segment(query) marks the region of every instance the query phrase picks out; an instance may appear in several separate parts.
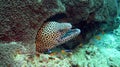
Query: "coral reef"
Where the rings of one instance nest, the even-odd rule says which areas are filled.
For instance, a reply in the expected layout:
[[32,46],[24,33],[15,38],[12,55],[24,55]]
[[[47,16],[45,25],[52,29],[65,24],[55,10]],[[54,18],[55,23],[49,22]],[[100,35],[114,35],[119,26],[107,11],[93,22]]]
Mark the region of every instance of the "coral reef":
[[[17,54],[22,52],[26,52],[26,48],[19,43],[13,42],[5,44],[3,44],[1,42],[0,47],[0,67],[15,67],[15,63],[16,63],[14,60],[15,57],[16,59]],[[21,56],[24,57],[24,56],[25,55]],[[20,60],[19,59],[19,61],[20,61]]]
[[[11,42],[12,43],[2,44],[1,42],[0,47],[0,51],[1,49],[0,56],[0,63],[1,67],[11,66],[14,67],[25,67],[23,66],[29,67],[33,66],[34,67],[60,67],[79,67],[102,67],[100,66],[107,67],[119,67],[120,65],[119,58],[120,60],[120,52],[119,48],[120,40],[120,36],[113,32],[114,33],[106,33],[102,34],[102,33],[93,37],[89,42],[90,43],[85,44],[81,44],[71,52],[70,53],[68,52],[63,51],[63,50],[60,52],[54,52],[50,54],[32,54],[28,52],[30,52],[36,51],[31,49],[30,50],[29,46],[23,46],[23,43]],[[120,28],[116,29],[113,31],[119,30],[119,29]],[[57,49],[55,50],[57,51]]]
[[101,54],[98,48],[92,45],[87,45],[82,48],[77,49],[77,50],[74,54],[73,52],[73,56],[71,56],[71,60],[72,60],[74,65],[78,64],[79,66],[80,67],[102,67],[100,66],[108,67],[107,60],[105,56]]
[[[119,63],[120,57],[120,25],[119,27],[120,21],[120,17],[116,17],[120,15],[120,1],[118,0],[23,0],[25,1],[17,0],[11,0],[6,1],[2,0],[1,2],[0,0],[0,67],[20,67],[24,66],[31,67],[60,67],[90,67],[119,67],[120,65],[120,61]],[[38,32],[45,22],[50,22],[53,21],[62,23],[65,22],[72,23],[70,24],[74,27],[72,28],[78,28],[81,30],[81,34],[77,37],[74,39],[66,43],[64,43],[68,45],[72,48],[76,46],[77,45],[75,44],[80,44],[80,46],[78,45],[73,52],[67,55],[66,55],[65,51],[62,51],[63,54],[59,53],[51,54],[55,56],[52,56],[48,54],[43,54],[35,55],[35,39]],[[68,48],[68,46],[67,46],[63,48]],[[119,29],[114,29],[117,28]],[[83,44],[86,43],[88,44]],[[65,56],[62,55],[64,54]]]
[[116,30],[115,28],[113,32],[116,36],[120,36],[120,24],[119,26]]
[[[62,0],[62,3],[65,4],[67,16],[70,18],[69,20],[73,25],[74,26],[80,29],[81,29],[81,33],[80,36],[70,42],[69,42],[65,44],[70,44],[66,47],[70,47],[68,46],[74,44],[79,44],[81,42],[85,42],[85,43],[89,41],[89,38],[90,40],[93,36],[94,35],[95,35],[103,31],[106,32],[110,31],[116,28],[117,28],[120,23],[119,22],[115,22],[115,20],[118,15],[118,8],[119,10],[118,5],[119,7],[117,0],[110,0],[112,1],[106,0],[96,0],[98,1],[94,0],[74,0],[76,1],[68,0]],[[74,47],[73,45],[72,47]]]
[[[116,37],[115,36],[117,44],[120,44],[120,24],[119,27],[113,31],[113,32]],[[119,51],[120,51],[120,45],[117,45],[116,49]]]
[[0,7],[0,32],[1,30],[0,35],[0,42],[6,42],[17,41],[21,41],[25,43],[33,43],[35,42],[35,38],[38,30],[44,21],[51,16],[57,14],[55,13],[60,13],[65,11],[65,9],[61,2],[58,0],[52,0],[50,1],[46,0],[42,0],[38,2],[37,0],[31,0],[27,1],[29,0],[23,1],[19,0],[15,1],[14,0],[10,1],[1,1],[0,4],[1,4]]
[[[117,13],[117,8],[118,10],[117,6],[118,8],[117,0],[110,0],[112,1],[107,0],[101,1],[103,0],[96,0],[98,1],[94,0],[78,0],[74,1],[70,0],[62,0],[62,3],[65,4],[66,10],[69,15],[68,16],[73,18],[73,19],[77,21],[79,19],[83,20],[84,18],[84,20],[89,19],[88,21],[91,20],[104,21],[108,21],[108,19],[112,18],[111,20],[112,22],[115,17],[116,17]],[[112,7],[111,5],[112,3]],[[111,9],[113,10],[110,10]]]
[[[59,22],[60,21],[65,21],[69,22],[74,26],[84,26],[78,28],[82,29],[83,34],[87,34],[81,36],[86,36],[85,39],[89,39],[88,35],[91,36],[95,33],[90,34],[89,30],[86,31],[88,32],[84,32],[86,28],[88,29],[92,29],[88,27],[90,27],[93,25],[99,25],[102,30],[106,30],[107,29],[111,30],[117,27],[119,25],[113,21],[115,19],[117,15],[117,11],[118,7],[117,0],[110,0],[112,1],[106,0],[103,1],[99,0],[74,0],[76,1],[68,0],[50,0],[52,1],[44,0],[27,0],[23,2],[24,1],[16,0],[18,1],[11,0],[13,1],[1,1],[0,4],[1,4],[0,7],[1,11],[0,12],[0,42],[20,41],[26,43],[33,43],[35,42],[35,38],[39,29],[45,21],[49,21],[54,20]],[[81,20],[85,21],[84,24],[81,24]],[[80,37],[76,39],[80,41]],[[95,30],[93,28],[92,30],[96,31],[96,27]],[[94,22],[96,21],[102,21],[100,22]],[[104,29],[103,27],[104,25]],[[103,21],[105,22],[102,22]],[[97,23],[99,24],[96,24]],[[98,31],[98,28],[97,29]]]
[[120,65],[119,61],[120,57],[120,51],[117,49],[115,48],[118,47],[120,45],[118,41],[119,40],[120,40],[119,38],[118,40],[115,36],[113,37],[114,34],[109,34],[105,33],[107,34],[102,35],[104,34],[98,35],[102,38],[100,39],[96,38],[92,38],[89,43],[88,43],[84,45],[82,46],[84,47],[78,46],[71,57],[72,62],[74,65],[78,65],[80,67],[103,67],[101,66],[106,67],[119,67]]
[[61,58],[61,59],[54,55],[54,56],[46,54],[36,54],[38,55],[30,53],[29,50],[24,47],[22,43],[15,42],[11,42],[11,43],[4,44],[0,44],[0,67],[70,67],[71,65],[68,58]]
[[[70,67],[71,65],[69,62],[69,60],[67,58],[62,60],[63,59],[60,59],[54,56],[52,56],[45,54],[47,55],[43,54],[39,54],[41,55],[38,57],[37,56],[31,57],[27,57],[23,60],[24,64],[21,66],[25,67],[23,66],[28,67]],[[18,58],[19,58],[19,57],[18,56]],[[27,61],[26,62],[26,60],[27,60]]]

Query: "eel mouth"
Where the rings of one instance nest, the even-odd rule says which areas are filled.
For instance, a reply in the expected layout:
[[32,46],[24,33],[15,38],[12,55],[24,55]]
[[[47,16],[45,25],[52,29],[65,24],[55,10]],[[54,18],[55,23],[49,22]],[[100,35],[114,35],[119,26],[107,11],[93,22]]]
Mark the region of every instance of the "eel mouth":
[[[81,30],[79,29],[72,29],[72,25],[68,25],[70,26],[64,29],[58,31],[62,33],[61,34],[60,38],[57,39],[58,42],[62,44],[65,43],[65,42],[70,40],[77,36],[81,33]],[[48,18],[45,22],[50,21],[62,22],[66,22],[71,18],[67,18],[69,17],[64,13],[58,13]]]
[[61,37],[61,40],[67,41],[72,39],[80,34],[81,30],[80,32],[80,29],[69,29],[68,31],[64,33]]

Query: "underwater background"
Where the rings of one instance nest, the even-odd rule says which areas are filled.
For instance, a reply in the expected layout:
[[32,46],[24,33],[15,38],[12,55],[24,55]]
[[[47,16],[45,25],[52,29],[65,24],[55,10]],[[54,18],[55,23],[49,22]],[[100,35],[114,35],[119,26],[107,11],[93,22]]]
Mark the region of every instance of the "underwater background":
[[0,67],[120,67],[120,0],[0,0]]

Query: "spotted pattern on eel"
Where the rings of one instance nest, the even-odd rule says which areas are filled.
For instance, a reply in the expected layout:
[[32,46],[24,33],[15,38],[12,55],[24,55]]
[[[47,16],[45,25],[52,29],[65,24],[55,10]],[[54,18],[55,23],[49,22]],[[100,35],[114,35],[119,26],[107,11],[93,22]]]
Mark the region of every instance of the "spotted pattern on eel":
[[80,29],[71,29],[72,27],[73,26],[69,23],[60,23],[53,21],[45,23],[44,23],[40,29],[39,29],[37,34],[36,37],[36,42],[35,40],[36,47],[36,51],[40,53],[42,53],[48,50],[64,43],[72,39],[78,35],[79,35],[80,31]]

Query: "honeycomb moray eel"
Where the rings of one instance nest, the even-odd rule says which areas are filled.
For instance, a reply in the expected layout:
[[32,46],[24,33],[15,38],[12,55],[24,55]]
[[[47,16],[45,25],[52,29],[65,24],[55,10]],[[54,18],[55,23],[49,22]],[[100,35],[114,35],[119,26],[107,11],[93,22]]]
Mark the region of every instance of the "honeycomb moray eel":
[[42,53],[49,50],[50,49],[62,44],[70,40],[79,35],[80,31],[81,33],[80,29],[71,29],[72,27],[73,26],[69,23],[60,23],[53,21],[45,23],[44,23],[40,29],[39,28],[38,32],[36,36],[36,40],[35,45],[36,43],[36,51],[40,53]]

